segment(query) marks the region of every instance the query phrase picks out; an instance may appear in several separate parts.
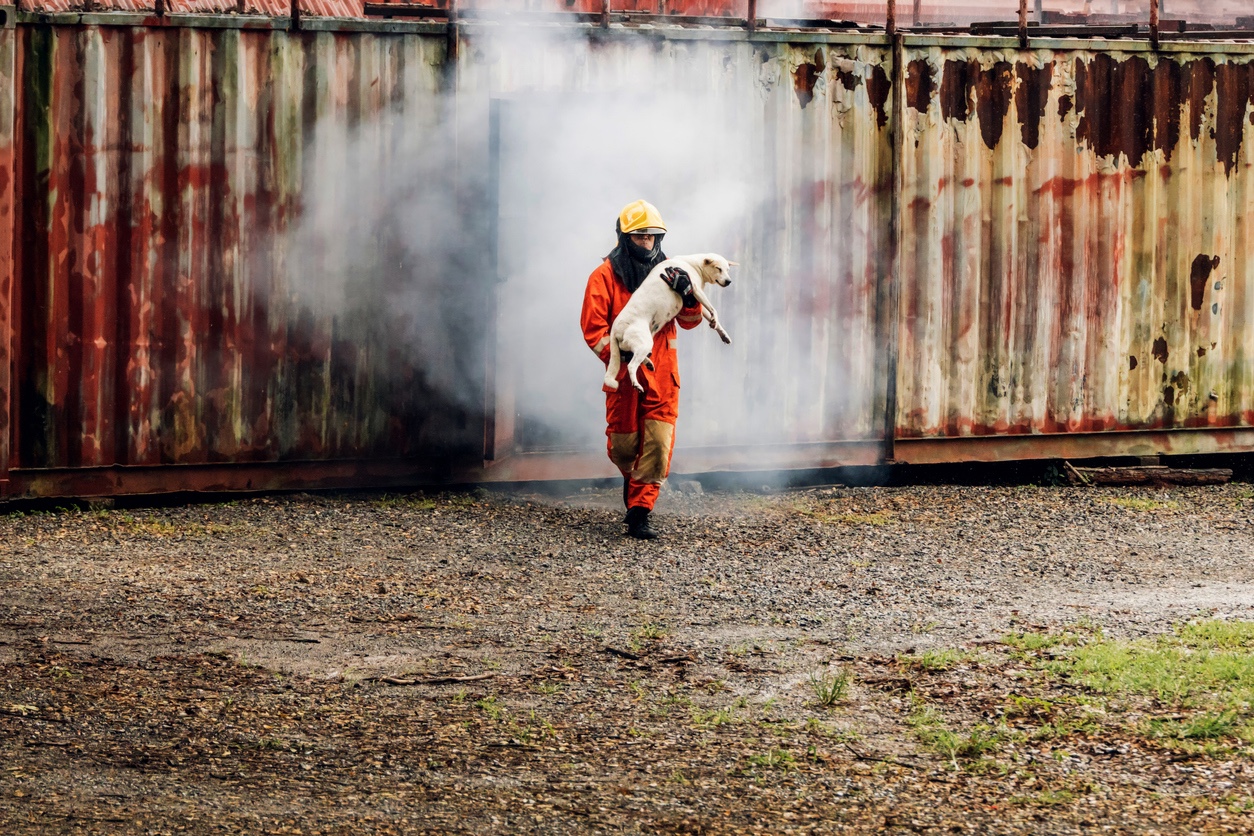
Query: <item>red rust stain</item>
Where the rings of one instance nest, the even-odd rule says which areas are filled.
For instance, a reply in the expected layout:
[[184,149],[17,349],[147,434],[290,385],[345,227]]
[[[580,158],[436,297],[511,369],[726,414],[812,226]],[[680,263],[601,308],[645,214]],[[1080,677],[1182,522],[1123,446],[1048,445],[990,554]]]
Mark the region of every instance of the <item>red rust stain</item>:
[[862,84],[862,78],[853,72],[840,70],[836,72],[836,78],[847,91],[853,91]]
[[1168,347],[1165,338],[1161,337],[1156,338],[1152,346],[1152,355],[1162,363],[1166,363],[1168,358]]
[[970,95],[974,86],[972,77],[978,73],[978,63],[965,61],[947,60],[943,71],[939,92],[939,97],[943,119],[954,119],[963,123],[967,120],[970,110]]
[[1020,62],[1015,65],[1015,74],[1018,82],[1015,91],[1015,98],[1017,117],[1020,123],[1022,143],[1030,149],[1036,149],[1039,143],[1040,128],[1049,94],[1052,78],[1052,62],[1038,68],[1033,68],[1024,63]]
[[1200,358],[1206,355],[1207,351],[1205,347],[1198,347],[1197,352],[1197,356]]
[[931,201],[924,197],[917,197],[907,205],[911,211],[920,211],[928,209],[931,205]]
[[1014,180],[1013,176],[1006,176],[993,180],[994,184],[1004,186],[1009,186],[1013,184]]
[[1211,257],[1204,254],[1198,254],[1192,262],[1190,277],[1191,296],[1190,301],[1192,309],[1199,312],[1203,303],[1205,289],[1212,271],[1218,267],[1221,259],[1218,255]]
[[1143,106],[1151,93],[1151,76],[1148,62],[1137,55],[1120,61],[1105,53],[1097,53],[1089,63],[1077,58],[1075,67],[1076,89],[1076,108],[1081,114],[1076,133],[1078,141],[1085,143],[1098,155],[1116,157],[1124,154],[1132,167],[1139,166],[1144,155],[1150,149],[1153,114]]
[[1136,369],[1138,365],[1138,361],[1135,355],[1129,356],[1129,370],[1131,371]]
[[1215,80],[1215,64],[1210,58],[1188,62],[1184,76],[1184,89],[1182,93],[1182,103],[1187,101],[1189,108],[1189,133],[1191,138],[1195,143],[1200,137],[1206,99],[1213,89]]
[[1038,195],[1048,194],[1054,198],[1064,200],[1073,197],[1077,191],[1083,188],[1089,190],[1097,191],[1112,181],[1133,181],[1142,179],[1146,176],[1146,172],[1138,170],[1124,170],[1112,174],[1102,173],[1094,173],[1085,178],[1054,177],[1044,182],[1034,193]]
[[1159,60],[1152,73],[1153,147],[1163,153],[1168,161],[1179,140],[1182,79],[1182,68],[1172,60]]
[[877,115],[877,124],[881,129],[886,125],[888,116],[885,106],[891,92],[891,84],[885,71],[881,66],[875,65],[866,80],[868,98]]
[[933,83],[930,66],[925,59],[917,59],[910,62],[907,68],[905,83],[905,97],[907,106],[919,112],[927,112],[933,91]]
[[1062,95],[1059,100],[1058,109],[1059,120],[1065,120],[1072,110],[1073,108],[1073,101],[1071,95]]
[[816,50],[814,63],[802,63],[794,72],[794,89],[801,106],[804,110],[813,99],[813,90],[817,80],[822,74],[826,65],[822,49]]
[[1224,165],[1226,174],[1230,175],[1241,149],[1248,106],[1250,102],[1252,89],[1250,64],[1223,63],[1216,68],[1215,78],[1217,91],[1217,103],[1214,126],[1212,131],[1216,144],[1217,157]]

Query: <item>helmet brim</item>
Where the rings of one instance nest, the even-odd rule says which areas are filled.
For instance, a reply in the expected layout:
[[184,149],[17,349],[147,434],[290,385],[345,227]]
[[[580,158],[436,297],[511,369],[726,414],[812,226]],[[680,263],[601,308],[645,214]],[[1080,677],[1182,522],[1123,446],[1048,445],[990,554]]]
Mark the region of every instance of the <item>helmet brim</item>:
[[659,227],[643,227],[645,228],[635,229],[625,234],[634,235],[661,235],[666,233],[666,229]]

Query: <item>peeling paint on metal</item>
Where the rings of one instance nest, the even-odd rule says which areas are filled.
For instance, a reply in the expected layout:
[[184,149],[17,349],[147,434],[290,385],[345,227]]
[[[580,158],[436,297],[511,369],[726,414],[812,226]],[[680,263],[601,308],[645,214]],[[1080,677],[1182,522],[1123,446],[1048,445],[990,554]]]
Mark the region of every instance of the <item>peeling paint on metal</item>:
[[1252,66],[1249,56],[1033,50],[1008,52],[922,47],[907,50],[905,189],[903,223],[902,323],[899,334],[898,433],[902,438],[1246,426],[1254,419],[1254,346],[1245,325],[1254,315],[1246,268],[1249,217]]

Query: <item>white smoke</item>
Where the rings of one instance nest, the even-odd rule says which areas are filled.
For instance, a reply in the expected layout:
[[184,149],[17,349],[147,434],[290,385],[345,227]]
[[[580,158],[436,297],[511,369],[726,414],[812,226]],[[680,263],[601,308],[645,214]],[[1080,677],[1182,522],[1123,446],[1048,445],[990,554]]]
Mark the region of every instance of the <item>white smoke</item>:
[[[817,314],[814,325],[791,333],[782,324],[839,265],[848,231],[824,214],[818,243],[800,237],[788,201],[813,189],[826,166],[795,161],[783,182],[767,147],[779,125],[763,122],[764,101],[772,95],[796,117],[792,70],[745,45],[618,37],[599,43],[581,32],[529,26],[477,32],[461,57],[456,98],[414,91],[396,106],[353,127],[331,118],[314,129],[302,219],[296,231],[289,280],[298,300],[334,320],[347,337],[371,342],[379,329],[404,324],[404,349],[422,371],[423,385],[469,411],[483,404],[483,368],[495,365],[501,408],[517,416],[516,439],[523,451],[604,449],[603,367],[581,339],[579,313],[587,277],[615,244],[614,222],[622,206],[641,197],[659,206],[670,230],[662,244],[668,255],[714,251],[742,263],[729,288],[711,295],[736,344],[725,348],[705,326],[679,336],[683,379],[678,447],[809,439],[838,431],[822,425],[845,383],[835,347],[839,327]],[[790,275],[787,258],[753,251],[758,242],[778,229],[778,251],[816,246],[830,259]],[[494,252],[497,256],[499,318],[493,323],[481,289]],[[815,87],[819,148],[824,134],[826,78],[821,75]],[[499,133],[499,170],[494,174],[488,146],[494,99]],[[487,358],[471,349],[498,328]],[[850,184],[819,182],[820,189],[839,191]],[[850,333],[850,340],[874,340],[874,335]],[[735,60],[718,57],[739,48]]]

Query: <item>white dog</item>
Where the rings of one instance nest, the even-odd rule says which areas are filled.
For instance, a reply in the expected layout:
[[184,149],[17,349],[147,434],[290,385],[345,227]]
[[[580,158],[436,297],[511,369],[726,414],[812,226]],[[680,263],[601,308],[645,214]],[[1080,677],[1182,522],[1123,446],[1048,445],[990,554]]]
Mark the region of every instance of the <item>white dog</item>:
[[703,290],[711,282],[725,287],[730,284],[729,266],[738,266],[715,253],[681,256],[667,259],[654,267],[615,319],[610,332],[610,356],[604,383],[611,389],[618,389],[617,377],[621,366],[621,352],[628,351],[633,355],[628,364],[628,375],[636,389],[644,391],[637,378],[637,370],[642,363],[654,368],[650,359],[655,334],[681,311],[682,299],[664,280],[663,273],[670,267],[681,268],[691,280],[691,294],[702,304],[702,314],[725,343],[730,344],[731,338],[718,322],[717,314]]

